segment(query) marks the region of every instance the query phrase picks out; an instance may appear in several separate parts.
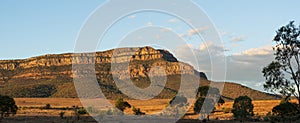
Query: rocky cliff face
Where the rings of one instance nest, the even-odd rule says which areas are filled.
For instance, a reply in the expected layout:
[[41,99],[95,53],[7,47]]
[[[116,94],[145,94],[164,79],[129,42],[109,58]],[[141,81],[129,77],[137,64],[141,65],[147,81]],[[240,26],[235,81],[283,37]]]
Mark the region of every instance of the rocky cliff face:
[[[155,78],[164,78],[160,76],[164,76],[167,75],[167,81],[164,89],[156,98],[172,98],[177,94],[178,90],[181,86],[182,75],[187,76],[184,81],[190,82],[200,80],[199,76],[202,78],[200,83],[207,84],[211,83],[206,78],[205,74],[197,71],[191,66],[185,63],[178,61],[172,54],[167,51],[154,49],[150,47],[143,47],[139,48],[122,48],[94,53],[70,54],[48,55],[41,56],[20,60],[0,60],[0,95],[7,95],[13,97],[60,97],[75,98],[77,95],[72,79],[72,78],[80,76],[73,76],[74,73],[96,74],[100,87],[105,95],[108,99],[116,99],[119,97],[126,97],[126,95],[122,94],[116,85],[113,76],[122,81],[130,78],[135,85],[141,88],[145,88],[149,86],[151,82],[149,78],[155,76]],[[230,100],[242,95],[247,95],[254,99],[276,99],[277,97],[253,90],[237,84],[225,83],[224,90],[222,95]],[[83,67],[83,71],[72,71],[72,67],[75,63],[79,67]]]
[[[55,78],[59,76],[72,78],[72,63],[80,65],[89,64],[95,64],[95,68],[96,72],[98,78],[104,77],[112,74],[117,75],[119,79],[123,79],[139,77],[156,76],[164,75],[185,74],[195,74],[194,68],[186,63],[178,62],[176,58],[172,54],[167,51],[163,50],[157,50],[153,48],[149,47],[144,47],[140,48],[122,48],[101,52],[93,53],[71,54],[47,55],[35,57],[27,59],[19,60],[6,60],[0,61],[0,82],[4,83],[12,81],[19,79],[51,79]],[[120,74],[128,72],[130,76]],[[201,77],[205,77],[204,73],[200,73]],[[110,71],[113,66],[116,71]],[[92,68],[91,70],[85,72],[93,72]]]

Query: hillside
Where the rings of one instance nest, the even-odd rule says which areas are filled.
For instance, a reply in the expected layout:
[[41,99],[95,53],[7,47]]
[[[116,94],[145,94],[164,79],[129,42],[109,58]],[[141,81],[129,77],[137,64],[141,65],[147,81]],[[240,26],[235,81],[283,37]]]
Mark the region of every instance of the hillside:
[[[155,98],[171,98],[175,95],[180,86],[180,82],[183,76],[185,76],[183,81],[189,82],[192,81],[200,81],[201,84],[206,84],[211,83],[207,79],[204,73],[196,71],[194,69],[191,65],[178,61],[172,54],[165,50],[158,50],[151,47],[143,47],[139,48],[122,48],[110,50],[102,52],[93,53],[71,54],[60,54],[39,56],[27,59],[17,60],[4,60],[0,61],[0,94],[16,97],[76,97],[76,92],[73,83],[73,78],[81,76],[73,75],[72,68],[72,63],[79,65],[95,63],[95,68],[84,71],[87,74],[91,74],[95,71],[98,82],[106,97],[114,99],[123,95],[116,85],[114,81],[121,81],[132,80],[135,85],[141,88],[147,88],[150,84],[150,78],[156,77],[158,80],[165,74],[167,77],[166,85],[161,93]],[[224,90],[222,95],[228,99],[233,99],[241,95],[247,95],[254,99],[276,99],[275,96],[254,90],[238,84],[229,83],[225,83]],[[158,66],[166,71],[163,75],[160,69],[151,69]],[[119,74],[123,72],[129,72],[129,76],[126,76]],[[112,71],[112,62],[118,71]],[[125,63],[129,63],[128,67],[122,67]],[[113,79],[112,75],[116,75],[117,78]]]

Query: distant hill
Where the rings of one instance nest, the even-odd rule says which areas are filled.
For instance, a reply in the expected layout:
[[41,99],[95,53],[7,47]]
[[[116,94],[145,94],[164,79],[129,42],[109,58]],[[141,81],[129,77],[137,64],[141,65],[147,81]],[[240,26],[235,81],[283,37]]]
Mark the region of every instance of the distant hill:
[[[150,47],[140,47],[138,48],[122,48],[114,49],[102,52],[93,53],[71,54],[72,53],[39,56],[27,59],[17,60],[4,60],[0,61],[0,94],[16,97],[77,97],[77,96],[73,83],[73,78],[81,76],[73,76],[72,71],[72,63],[80,65],[95,63],[95,68],[86,70],[87,75],[96,71],[97,80],[103,92],[107,98],[114,99],[121,96],[125,97],[118,88],[115,83],[115,81],[121,81],[132,80],[135,85],[141,88],[149,87],[150,83],[150,78],[156,77],[157,78],[163,77],[160,69],[151,69],[158,66],[164,69],[167,77],[167,82],[162,92],[155,98],[171,98],[175,96],[180,86],[181,76],[185,76],[183,81],[200,81],[200,83],[204,85],[210,83],[205,74],[197,71],[190,65],[179,61],[169,52],[165,50],[161,50]],[[227,99],[233,99],[241,95],[247,95],[256,100],[265,99],[277,99],[277,96],[272,95],[255,90],[249,88],[238,84],[229,83],[225,83],[222,95]],[[111,71],[112,63],[117,66],[117,71]],[[124,76],[119,72],[129,72],[129,76]],[[121,66],[126,63],[130,63],[128,67],[123,67]],[[112,75],[116,75],[118,78],[113,79]]]

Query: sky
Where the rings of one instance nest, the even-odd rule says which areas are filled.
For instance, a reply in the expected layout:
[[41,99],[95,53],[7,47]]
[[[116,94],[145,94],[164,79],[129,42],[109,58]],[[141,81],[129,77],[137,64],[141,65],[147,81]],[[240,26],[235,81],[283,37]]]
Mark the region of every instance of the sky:
[[[101,51],[124,46],[137,46],[148,45],[150,39],[152,41],[149,45],[159,48],[168,49],[177,57],[184,62],[186,58],[196,58],[196,61],[186,61],[195,66],[198,64],[197,70],[205,72],[210,78],[212,72],[211,67],[211,59],[213,58],[216,62],[215,68],[219,68],[227,66],[226,79],[218,78],[213,78],[213,80],[220,81],[227,81],[239,83],[259,90],[263,90],[262,86],[264,79],[261,73],[262,68],[273,60],[272,41],[277,29],[282,26],[293,20],[300,24],[300,16],[295,13],[300,11],[300,1],[258,0],[250,0],[246,1],[236,0],[193,0],[194,3],[204,11],[214,25],[214,27],[205,27],[207,26],[191,28],[179,18],[165,13],[149,11],[143,11],[135,13],[131,13],[119,19],[108,29],[95,50]],[[2,45],[0,45],[0,59],[22,59],[47,54],[54,54],[74,52],[74,48],[82,27],[91,15],[108,1],[102,0],[91,0],[87,1],[79,0],[28,0],[24,1],[18,0],[0,0],[0,40]],[[205,41],[196,34],[205,35],[210,28],[214,28],[218,31],[223,43],[216,43],[212,41]],[[111,8],[114,10],[121,10],[124,8],[133,6],[136,4],[123,2],[120,8]],[[186,15],[194,15],[194,12],[186,10]],[[106,16],[108,17],[114,12],[107,12]],[[219,62],[224,60],[226,58],[226,64]],[[190,48],[194,52],[191,56]],[[219,73],[214,70],[216,74],[223,74]],[[165,7],[158,4],[159,7]]]

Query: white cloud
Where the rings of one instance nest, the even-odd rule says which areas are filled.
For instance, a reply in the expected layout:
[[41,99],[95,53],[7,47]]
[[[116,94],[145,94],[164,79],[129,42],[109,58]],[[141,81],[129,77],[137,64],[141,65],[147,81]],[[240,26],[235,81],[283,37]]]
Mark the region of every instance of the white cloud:
[[262,47],[249,49],[237,54],[233,54],[232,56],[228,57],[228,78],[229,80],[242,81],[251,81],[254,83],[252,84],[257,84],[259,82],[264,82],[264,80],[261,70],[262,72],[263,67],[267,66],[270,62],[274,60],[272,46],[264,46]]
[[148,22],[147,25],[148,26],[153,26],[153,23],[152,22]]
[[274,57],[273,56],[274,52],[273,51],[272,46],[263,46],[265,47],[253,48],[249,49],[244,51],[240,53],[233,54],[231,57],[231,59],[234,63],[235,62],[243,64],[259,64],[264,65],[268,64],[265,62],[269,62],[272,61]]
[[[226,79],[225,81],[229,81],[234,82],[245,84],[247,86],[252,87],[256,89],[262,90],[261,86],[262,86],[263,82],[265,81],[261,71],[262,71],[263,67],[267,66],[270,62],[274,60],[272,46],[265,46],[256,48],[252,48],[239,53],[234,54],[230,56],[225,57],[224,51],[229,50],[222,46],[215,44],[212,42],[207,42],[205,45],[204,43],[197,47],[188,45],[189,46],[183,46],[179,47],[175,53],[178,58],[184,62],[186,62],[195,66],[198,64],[199,66],[198,70],[206,73],[209,78],[211,77],[211,73],[214,73],[214,78],[212,79],[218,80],[222,80],[222,78],[218,78],[219,76],[222,77],[223,72],[222,71],[225,65],[227,66]],[[197,63],[193,62],[189,62],[189,58],[190,59],[196,57],[197,59]],[[187,51],[192,47],[194,55]],[[213,61],[215,66],[211,66]],[[226,64],[225,64],[224,59],[226,59]]]
[[179,34],[178,36],[179,38],[183,38],[187,37],[187,35],[182,33],[183,34]]
[[246,36],[242,35],[240,36],[236,36],[230,39],[231,42],[238,42],[246,40]]
[[164,28],[159,31],[163,32],[168,32],[174,30],[171,28]]
[[209,27],[199,27],[201,28],[192,29],[188,30],[187,33],[180,34],[179,37],[182,38],[183,38],[196,35],[197,34],[201,33],[209,29]]
[[189,30],[188,33],[189,36],[192,36],[196,34],[200,33],[209,29],[208,27],[200,27],[202,28],[193,29]]
[[235,54],[233,55],[244,55],[248,56],[263,55],[268,55],[273,52],[273,50],[272,46],[263,46],[265,47],[256,48],[252,48],[242,52],[243,53]]
[[219,34],[222,35],[226,35],[228,33],[226,31],[220,30],[219,29]]

